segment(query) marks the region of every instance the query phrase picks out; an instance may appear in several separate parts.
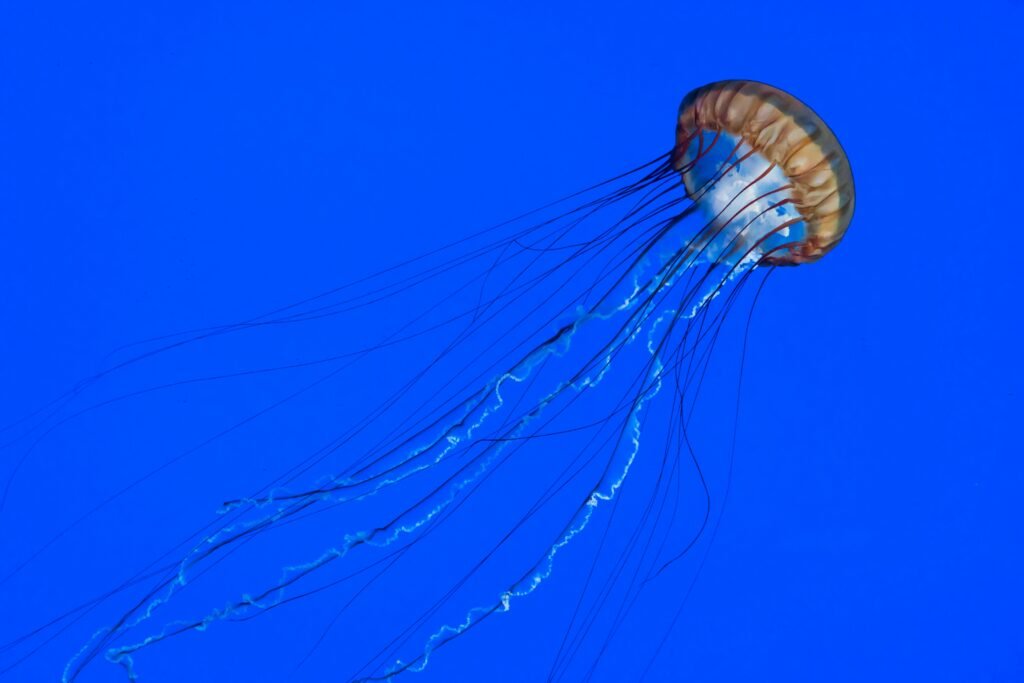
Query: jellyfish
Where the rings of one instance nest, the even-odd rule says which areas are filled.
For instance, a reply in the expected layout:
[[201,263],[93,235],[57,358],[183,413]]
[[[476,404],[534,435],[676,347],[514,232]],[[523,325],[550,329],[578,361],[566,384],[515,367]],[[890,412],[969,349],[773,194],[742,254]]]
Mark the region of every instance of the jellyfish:
[[[427,669],[446,651],[546,593],[569,604],[547,680],[582,672],[589,679],[614,638],[621,637],[645,588],[687,553],[708,526],[708,504],[693,528],[680,528],[678,511],[687,496],[708,497],[692,434],[714,351],[743,295],[753,305],[774,268],[814,263],[840,243],[853,217],[854,187],[849,162],[836,137],[816,113],[784,90],[750,80],[725,80],[698,87],[681,101],[672,151],[597,185],[361,282],[354,294],[345,286],[249,320],[166,339],[78,385],[59,410],[110,374],[187,345],[265,327],[289,326],[351,314],[472,263],[479,266],[457,290],[471,292],[467,309],[448,311],[441,295],[435,311],[402,311],[395,329],[367,346],[294,365],[347,364],[447,329],[446,341],[424,355],[424,367],[348,429],[251,492],[226,497],[214,520],[115,586],[2,647],[12,671],[36,641],[87,616],[98,606],[120,598],[117,609],[66,661],[61,680],[72,683],[105,661],[123,668],[129,681],[145,679],[145,655],[181,638],[202,637],[286,611],[303,602],[331,607],[296,671],[336,633],[359,644],[336,670],[343,681],[395,681]],[[419,563],[423,580],[417,587],[388,584],[401,564]],[[430,372],[441,376],[409,405],[407,398]],[[575,558],[569,598],[557,576]],[[699,477],[686,489],[682,477],[687,461]],[[393,610],[372,627],[365,614]],[[65,421],[54,408],[50,430]],[[656,658],[667,630],[649,654]],[[579,561],[585,546],[594,560]]]

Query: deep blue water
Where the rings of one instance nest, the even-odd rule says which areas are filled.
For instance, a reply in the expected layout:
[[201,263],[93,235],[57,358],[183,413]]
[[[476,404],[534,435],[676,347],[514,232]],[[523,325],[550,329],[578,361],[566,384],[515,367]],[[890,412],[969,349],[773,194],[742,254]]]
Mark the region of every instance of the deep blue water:
[[[623,596],[594,584],[583,595],[606,605],[572,659],[561,658],[561,680],[656,681],[1024,681],[1020,416],[1022,384],[1017,154],[1024,5],[996,1],[949,8],[929,4],[687,3],[322,3],[317,7],[167,3],[30,3],[5,9],[0,36],[0,320],[0,483],[7,491],[0,516],[0,681],[59,681],[68,661],[164,575],[143,580],[97,605],[50,623],[150,566],[182,559],[178,543],[217,517],[220,504],[251,493],[360,422],[371,408],[418,372],[447,339],[445,330],[390,347],[382,340],[419,314],[439,320],[477,292],[459,289],[466,270],[396,287],[373,305],[319,319],[210,337],[147,357],[83,386],[81,380],[181,338],[124,346],[172,333],[244,321],[420,255],[446,262],[431,250],[654,158],[671,148],[677,103],[689,89],[722,78],[752,78],[783,87],[814,107],[842,140],[857,179],[857,212],[846,239],[819,263],[773,272],[751,318],[736,431],[733,423],[748,296],[724,329],[691,427],[710,491],[711,524],[691,551],[645,585],[626,617],[614,621]],[[568,447],[538,439],[461,512],[360,593],[368,574],[249,619],[214,623],[144,649],[135,658],[140,681],[344,681],[456,582],[548,484]],[[572,615],[591,566],[602,577],[640,558],[642,546],[628,546],[638,512],[653,498],[652,467],[667,451],[652,438],[622,491],[623,516],[596,521],[564,552],[544,585],[433,654],[426,669],[395,681],[546,681],[566,633],[580,633]],[[384,514],[376,497],[360,512],[345,509],[274,530],[198,578],[119,644],[135,643],[177,619],[196,619],[275,582],[283,567],[310,561]],[[500,593],[556,536],[580,491],[562,493],[483,571],[414,634],[400,655],[420,652],[426,636]],[[384,440],[466,362],[483,364],[509,340],[495,332],[468,340],[400,410],[388,411],[359,438]],[[705,500],[688,455],[677,451],[675,520],[668,547],[681,548],[700,523]],[[303,476],[306,487],[359,456],[352,445],[328,455]],[[76,681],[126,680],[100,653]],[[357,364],[313,361],[375,345]],[[347,570],[334,564],[309,588],[340,578]],[[554,429],[584,420],[585,411],[554,422]],[[537,314],[538,335],[558,325]]]

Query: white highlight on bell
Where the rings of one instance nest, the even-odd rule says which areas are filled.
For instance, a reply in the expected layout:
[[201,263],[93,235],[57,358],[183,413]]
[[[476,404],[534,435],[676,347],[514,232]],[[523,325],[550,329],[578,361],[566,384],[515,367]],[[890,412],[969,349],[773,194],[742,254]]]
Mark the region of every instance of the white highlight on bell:
[[716,148],[736,151],[726,162],[711,153],[706,160],[697,160],[693,170],[687,173],[688,186],[699,186],[710,178],[718,178],[701,196],[698,202],[710,223],[709,238],[701,260],[708,263],[719,262],[734,265],[739,258],[755,262],[773,247],[791,240],[793,226],[779,227],[794,219],[800,219],[800,213],[792,203],[787,201],[790,197],[790,181],[782,169],[757,152],[753,152],[748,144],[727,133],[722,133]]

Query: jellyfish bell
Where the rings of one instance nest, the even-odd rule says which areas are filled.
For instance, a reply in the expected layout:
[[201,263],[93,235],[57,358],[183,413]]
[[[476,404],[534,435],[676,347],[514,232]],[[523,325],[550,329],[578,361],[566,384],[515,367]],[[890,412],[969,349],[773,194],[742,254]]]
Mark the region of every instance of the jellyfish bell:
[[681,173],[688,196],[702,209],[710,226],[696,247],[704,250],[704,259],[729,262],[746,257],[768,265],[798,265],[818,260],[842,239],[854,213],[854,186],[849,162],[836,136],[812,109],[780,88],[749,80],[724,80],[696,88],[684,97],[679,110],[672,166]]

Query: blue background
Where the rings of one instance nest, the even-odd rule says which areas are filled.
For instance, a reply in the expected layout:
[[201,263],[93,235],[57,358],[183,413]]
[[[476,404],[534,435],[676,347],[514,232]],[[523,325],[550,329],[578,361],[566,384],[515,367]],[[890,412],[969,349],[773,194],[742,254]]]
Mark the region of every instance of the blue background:
[[[288,7],[263,4],[35,3],[5,8],[0,26],[0,411],[6,424],[103,366],[106,353],[138,338],[245,318],[413,255],[652,158],[671,145],[675,107],[687,90],[709,81],[737,77],[773,82],[811,104],[837,132],[852,162],[857,182],[857,215],[845,241],[820,264],[776,272],[759,306],[751,335],[736,464],[728,507],[699,581],[652,679],[708,681],[1024,681],[1024,536],[1020,500],[1024,479],[1019,436],[1022,396],[1018,155],[1024,8],[1019,2],[983,2],[956,8],[898,3],[383,3]],[[125,575],[134,565],[178,540],[177,515],[206,520],[218,500],[240,493],[239,470],[266,477],[277,451],[195,459],[161,473],[147,494],[111,516],[91,518],[0,590],[5,642]],[[198,410],[178,396],[156,409],[145,403],[82,419],[77,431],[48,440],[21,467],[0,523],[4,571],[119,485],[118,473],[162,461],[166,435],[231,419],[215,407]],[[540,606],[501,617],[500,639],[482,629],[444,651],[418,680],[541,681],[551,658],[539,640],[559,630]],[[289,615],[274,615],[281,651],[252,648],[246,630],[231,625],[175,645],[176,660],[141,654],[142,681],[255,679],[289,651]],[[102,621],[85,619],[2,680],[57,680],[64,663]],[[345,680],[347,668],[327,654],[296,675],[296,680]],[[638,667],[625,650],[606,660],[597,680],[633,680]],[[81,681],[124,680],[119,669],[98,661]],[[231,352],[212,350],[197,362],[235,366]],[[5,480],[22,451],[9,447],[0,463]],[[673,605],[692,570],[678,584],[658,587]],[[383,362],[402,368],[416,360],[415,349]],[[248,410],[246,389],[237,389],[238,415]]]

